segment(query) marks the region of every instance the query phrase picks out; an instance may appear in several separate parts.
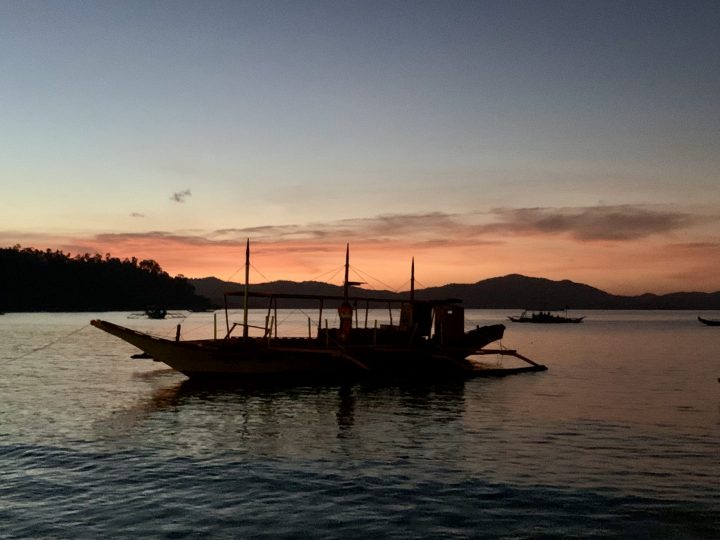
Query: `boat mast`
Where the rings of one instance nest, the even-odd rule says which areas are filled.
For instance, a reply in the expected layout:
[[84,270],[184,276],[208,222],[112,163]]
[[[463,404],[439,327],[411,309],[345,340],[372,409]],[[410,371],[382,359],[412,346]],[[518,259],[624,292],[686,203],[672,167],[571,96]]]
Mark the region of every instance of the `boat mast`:
[[349,242],[346,247],[346,252],[345,271],[343,291],[343,301],[341,305],[338,309],[338,313],[340,321],[340,325],[338,337],[339,341],[344,341],[348,339],[352,328],[352,323],[353,309],[349,302]]
[[249,244],[249,239],[248,237],[246,244],[245,271],[244,301],[243,324],[243,337],[246,338],[248,337],[248,304],[249,282],[250,253]]
[[344,279],[344,288],[343,290],[344,302],[348,303],[349,291],[349,243],[347,243],[346,248],[345,272]]
[[415,272],[414,257],[412,257],[411,268],[411,281],[410,286],[411,284],[410,295],[410,301],[412,302],[414,301],[415,289]]

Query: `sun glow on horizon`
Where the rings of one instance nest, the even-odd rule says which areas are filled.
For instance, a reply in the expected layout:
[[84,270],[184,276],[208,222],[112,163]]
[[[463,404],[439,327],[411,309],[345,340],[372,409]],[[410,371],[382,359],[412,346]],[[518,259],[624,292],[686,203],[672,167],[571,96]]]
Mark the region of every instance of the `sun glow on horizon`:
[[[415,257],[416,287],[423,288],[455,283],[470,283],[514,273],[557,280],[568,279],[593,286],[614,294],[636,295],[648,292],[661,293],[694,290],[713,292],[720,289],[720,279],[710,272],[720,254],[719,245],[670,242],[663,238],[648,238],[641,242],[595,241],[575,241],[554,234],[535,234],[511,237],[498,235],[497,239],[473,242],[467,239],[433,242],[390,239],[371,241],[355,238],[350,243],[351,279],[367,283],[364,288],[400,291],[409,289],[411,259]],[[242,281],[245,257],[245,240],[214,241],[204,236],[162,235],[154,234],[110,234],[70,239],[54,238],[53,247],[73,254],[98,253],[123,258],[151,259],[157,261],[167,273],[191,278],[216,277],[225,281]],[[256,283],[281,280],[341,282],[346,242],[339,237],[322,240],[256,240],[251,238],[251,282]],[[647,260],[652,260],[656,263],[648,269]],[[703,287],[688,285],[703,283]]]

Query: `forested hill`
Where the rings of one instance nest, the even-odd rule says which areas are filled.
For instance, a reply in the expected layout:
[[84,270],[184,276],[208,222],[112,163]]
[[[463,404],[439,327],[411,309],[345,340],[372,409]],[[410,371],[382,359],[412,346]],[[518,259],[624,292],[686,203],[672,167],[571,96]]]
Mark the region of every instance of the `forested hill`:
[[[560,281],[512,274],[505,276],[483,280],[473,284],[450,284],[442,286],[416,290],[415,297],[422,300],[454,298],[461,299],[466,308],[501,308],[547,310],[568,308],[573,309],[673,309],[720,310],[720,293],[682,292],[662,295],[648,294],[637,296],[626,296],[614,295],[587,285],[566,280]],[[275,282],[251,285],[251,290],[284,293],[341,295],[342,287],[316,282]],[[241,290],[241,284],[224,282],[215,278],[190,279],[196,287],[198,293],[208,298],[216,305],[222,305],[224,291]],[[378,296],[400,299],[408,299],[409,292],[371,291],[353,288],[352,296]],[[314,306],[312,301],[285,301],[285,307]],[[256,307],[262,305],[258,301],[250,305]]]
[[467,307],[482,308],[507,308],[541,310],[562,309],[568,307],[572,309],[674,309],[715,310],[720,309],[720,292],[709,293],[699,292],[681,292],[659,295],[648,293],[637,296],[614,295],[588,285],[567,280],[558,281],[515,274],[488,279],[472,284],[453,284],[425,289],[418,293],[419,297],[430,299],[449,297],[461,298]]
[[[71,256],[60,251],[16,247],[0,249],[0,311],[87,311],[142,310],[152,305],[168,309],[204,309],[212,305],[223,306],[223,291],[242,289],[240,284],[221,281],[215,278],[191,279],[170,276],[153,260],[121,259],[96,254]],[[415,291],[417,299],[459,298],[469,308],[557,309],[567,307],[574,309],[673,309],[720,310],[720,293],[684,292],[662,295],[621,296],[613,295],[590,286],[565,280],[556,281],[513,274],[468,284],[452,284]],[[342,287],[325,283],[311,282],[300,283],[284,281],[251,285],[253,291],[327,295],[341,295]],[[408,292],[372,291],[353,288],[351,294],[356,297],[373,296],[402,299],[408,298]],[[314,301],[285,301],[284,307],[315,306]],[[265,306],[267,301],[256,299],[250,304],[254,307]]]
[[183,276],[171,277],[153,260],[122,259],[96,254],[71,256],[60,251],[40,250],[16,246],[12,248],[0,248],[0,311],[89,311],[142,310],[149,306],[154,305],[169,309],[202,309],[209,306],[207,299],[197,296],[192,285]]

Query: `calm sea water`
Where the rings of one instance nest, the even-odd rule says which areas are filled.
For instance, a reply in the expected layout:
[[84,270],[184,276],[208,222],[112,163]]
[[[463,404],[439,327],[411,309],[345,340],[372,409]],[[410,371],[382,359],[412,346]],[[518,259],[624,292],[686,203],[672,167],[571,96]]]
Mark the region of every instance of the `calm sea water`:
[[[0,538],[199,537],[496,537],[500,538],[557,537],[718,538],[720,530],[720,329],[701,326],[692,312],[588,312],[585,324],[562,326],[509,324],[504,343],[551,367],[548,372],[449,384],[226,388],[190,385],[184,377],[152,361],[129,359],[135,348],[86,324],[95,316],[170,337],[180,322],[184,338],[213,336],[212,314],[193,314],[185,319],[148,320],[127,318],[128,314],[5,314],[0,320]],[[305,312],[279,312],[280,332],[308,333]],[[502,322],[511,311],[468,311],[469,325]],[[255,312],[252,321],[263,325],[264,313]],[[390,316],[386,313],[372,313],[371,320]]]

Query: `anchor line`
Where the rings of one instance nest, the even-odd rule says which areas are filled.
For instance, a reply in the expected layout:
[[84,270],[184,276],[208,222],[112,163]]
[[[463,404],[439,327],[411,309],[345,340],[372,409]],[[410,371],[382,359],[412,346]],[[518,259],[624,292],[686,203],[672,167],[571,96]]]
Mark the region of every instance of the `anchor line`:
[[6,358],[0,361],[1,365],[12,361],[16,361],[26,357],[30,355],[48,348],[71,336],[80,332],[84,330],[91,325],[87,324],[73,331],[41,346],[26,352],[16,357]]

